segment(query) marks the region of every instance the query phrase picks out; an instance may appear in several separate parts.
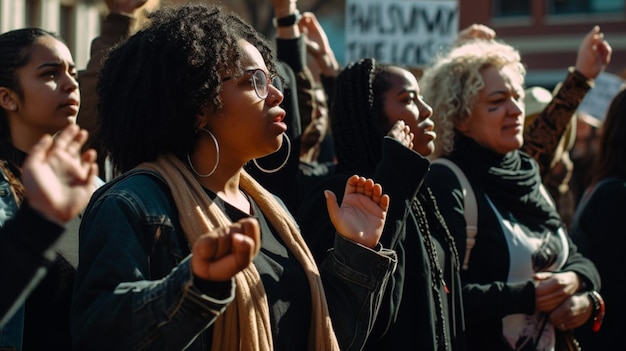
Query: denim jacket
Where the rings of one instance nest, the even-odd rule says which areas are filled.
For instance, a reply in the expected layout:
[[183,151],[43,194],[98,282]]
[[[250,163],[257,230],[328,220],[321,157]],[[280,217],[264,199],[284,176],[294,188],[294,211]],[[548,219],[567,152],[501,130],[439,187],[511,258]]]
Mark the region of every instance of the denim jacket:
[[[80,263],[76,280],[72,313],[72,331],[75,350],[209,350],[211,346],[206,331],[234,298],[234,281],[222,283],[199,282],[194,280],[190,265],[190,248],[179,222],[179,215],[169,189],[157,173],[147,171],[132,171],[106,184],[96,192],[86,210],[80,229]],[[339,238],[335,254],[320,269],[325,287],[329,309],[343,319],[333,326],[343,349],[360,349],[367,337],[380,304],[379,296],[396,264],[395,252],[383,249],[377,252]]]

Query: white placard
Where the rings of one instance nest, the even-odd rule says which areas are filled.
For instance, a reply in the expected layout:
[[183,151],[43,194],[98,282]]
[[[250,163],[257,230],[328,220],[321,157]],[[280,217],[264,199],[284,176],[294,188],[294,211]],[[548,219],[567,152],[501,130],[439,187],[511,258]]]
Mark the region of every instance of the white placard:
[[345,31],[346,37],[345,57],[347,62],[355,61],[365,57],[372,57],[387,63],[416,67],[426,66],[440,48],[449,46],[458,36],[459,16],[458,1],[440,0],[423,1],[395,0],[346,0],[346,6]]
[[609,105],[625,83],[623,79],[617,75],[605,72],[601,72],[595,79],[595,86],[588,91],[577,110],[590,115],[604,122]]

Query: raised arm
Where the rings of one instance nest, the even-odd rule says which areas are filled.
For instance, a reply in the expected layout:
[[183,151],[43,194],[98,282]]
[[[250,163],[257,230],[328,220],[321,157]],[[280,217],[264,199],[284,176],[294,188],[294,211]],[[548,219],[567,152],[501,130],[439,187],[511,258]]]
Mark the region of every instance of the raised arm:
[[[2,225],[0,232],[0,264],[4,267],[20,267],[15,269],[0,269],[0,284],[3,288],[3,292],[0,296],[0,327],[8,321],[44,276],[47,268],[53,261],[55,254],[51,249],[64,231],[64,224],[80,213],[86,205],[97,186],[97,167],[95,163],[96,155],[92,149],[81,154],[80,150],[87,138],[87,132],[79,129],[76,125],[69,125],[53,139],[50,135],[44,136],[30,151],[22,167],[22,182],[24,187],[25,201],[15,216]],[[6,198],[12,198],[11,193]]]
[[333,192],[329,190],[325,191],[330,218],[338,233],[350,240],[354,241],[367,247],[372,248],[378,244],[384,225],[387,211],[389,207],[389,196],[382,193],[382,188],[380,184],[376,184],[373,180],[353,175],[347,180],[343,200],[340,207],[337,202],[337,198]]
[[303,16],[299,23],[299,28],[304,35],[307,49],[307,52],[314,58],[316,67],[317,68],[316,73],[323,76],[330,77],[335,77],[338,75],[341,68],[336,58],[326,34],[323,28],[315,16],[312,12],[306,12],[301,15]]
[[575,67],[570,67],[567,75],[560,88],[551,101],[544,109],[537,119],[524,130],[524,144],[521,149],[532,156],[539,164],[542,177],[547,174],[560,140],[575,112],[586,94],[593,86],[593,81],[599,73],[603,71],[610,61],[612,50],[608,42],[604,39],[604,35],[598,26],[594,26],[583,38],[579,47]]

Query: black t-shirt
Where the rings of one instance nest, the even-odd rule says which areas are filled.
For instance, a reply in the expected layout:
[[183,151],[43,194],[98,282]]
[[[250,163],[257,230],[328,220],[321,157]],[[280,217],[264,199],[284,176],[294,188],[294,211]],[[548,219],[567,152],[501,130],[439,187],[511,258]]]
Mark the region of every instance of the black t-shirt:
[[[255,202],[248,196],[254,216],[259,220],[262,246],[259,253],[253,262],[260,275],[268,300],[274,345],[274,350],[304,350],[308,349],[308,343],[311,315],[311,303],[310,286],[302,266],[288,249],[271,224],[267,220]],[[232,222],[251,216],[230,205],[213,193],[205,189],[210,198],[220,207]]]

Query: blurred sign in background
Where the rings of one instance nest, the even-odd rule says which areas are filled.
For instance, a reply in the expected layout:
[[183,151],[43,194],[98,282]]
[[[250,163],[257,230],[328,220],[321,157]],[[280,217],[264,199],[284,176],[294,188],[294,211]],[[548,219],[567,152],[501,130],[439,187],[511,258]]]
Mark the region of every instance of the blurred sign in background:
[[458,31],[459,14],[457,1],[408,1],[348,0],[346,4],[345,19],[345,62],[355,61],[364,57],[373,57],[383,62],[415,67],[427,65],[440,48],[446,47],[456,39]]

